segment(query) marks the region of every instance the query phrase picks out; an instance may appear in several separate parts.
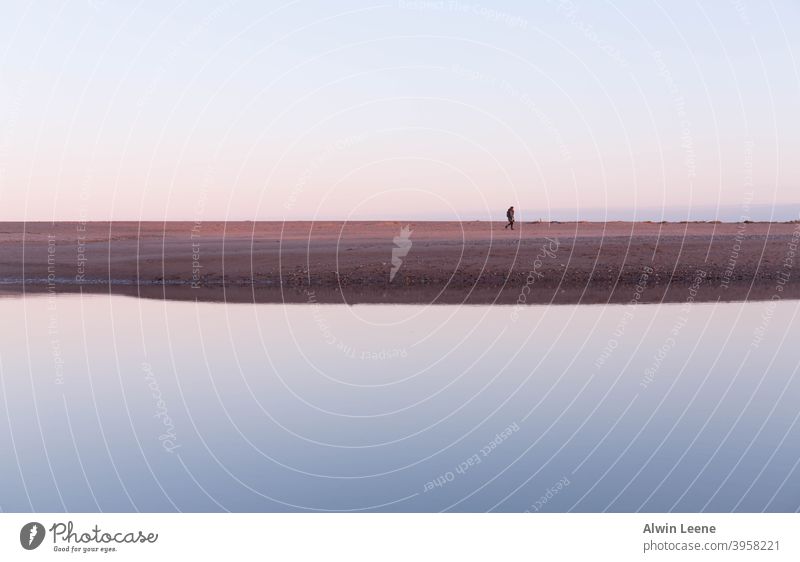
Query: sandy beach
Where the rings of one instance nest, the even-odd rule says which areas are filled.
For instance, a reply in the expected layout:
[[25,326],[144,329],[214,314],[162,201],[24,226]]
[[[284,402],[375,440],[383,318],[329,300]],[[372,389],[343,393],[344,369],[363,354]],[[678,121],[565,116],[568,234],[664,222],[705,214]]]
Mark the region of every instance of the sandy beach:
[[178,222],[0,223],[0,294],[59,292],[110,293],[153,298],[242,302],[396,303],[483,304],[671,302],[761,300],[800,297],[800,272],[792,272],[800,235],[800,223],[518,223],[513,231],[498,222],[382,222]]

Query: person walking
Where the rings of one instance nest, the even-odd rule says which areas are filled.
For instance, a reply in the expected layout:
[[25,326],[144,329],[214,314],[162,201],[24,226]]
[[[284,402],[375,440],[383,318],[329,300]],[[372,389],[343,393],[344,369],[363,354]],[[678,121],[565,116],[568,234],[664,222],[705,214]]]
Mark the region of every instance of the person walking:
[[515,223],[514,214],[514,208],[512,205],[507,211],[506,215],[508,220],[508,224],[505,227],[506,229],[510,227],[513,231],[514,227],[514,221]]

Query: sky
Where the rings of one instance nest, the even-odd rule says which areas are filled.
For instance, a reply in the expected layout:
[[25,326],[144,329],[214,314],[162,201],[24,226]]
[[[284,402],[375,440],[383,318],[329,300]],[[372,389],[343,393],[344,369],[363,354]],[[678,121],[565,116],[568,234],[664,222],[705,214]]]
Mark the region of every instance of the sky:
[[518,219],[791,220],[800,216],[800,5],[795,0],[635,1],[340,1],[120,2],[89,0],[81,2],[12,2],[0,20],[0,220],[503,220],[507,206],[516,206]]

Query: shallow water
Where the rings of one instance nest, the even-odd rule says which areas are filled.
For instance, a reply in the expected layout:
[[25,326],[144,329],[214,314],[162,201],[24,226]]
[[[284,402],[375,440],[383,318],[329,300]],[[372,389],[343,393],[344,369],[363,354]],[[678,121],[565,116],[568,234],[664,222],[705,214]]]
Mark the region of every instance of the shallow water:
[[0,299],[0,449],[0,508],[4,511],[270,511],[315,510],[460,511],[796,511],[800,505],[800,394],[797,301],[736,304],[530,307],[243,305],[161,301],[99,296],[42,296]]

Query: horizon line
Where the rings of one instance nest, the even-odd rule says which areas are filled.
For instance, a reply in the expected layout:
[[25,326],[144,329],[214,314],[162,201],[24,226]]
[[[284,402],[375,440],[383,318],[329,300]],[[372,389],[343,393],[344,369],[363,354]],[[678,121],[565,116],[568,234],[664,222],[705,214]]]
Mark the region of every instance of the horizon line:
[[[470,219],[460,220],[399,218],[387,219],[294,219],[290,220],[274,219],[209,219],[181,218],[179,219],[95,219],[23,220],[0,220],[0,224],[22,223],[27,224],[87,224],[110,223],[267,223],[397,223],[469,223],[480,222],[504,224],[505,220]],[[678,224],[751,224],[758,223],[787,224],[800,222],[800,217],[794,219],[780,220],[750,220],[693,219],[673,220],[659,220],[643,219],[631,220],[619,219],[597,220],[576,219],[560,220],[515,220],[519,224],[536,224],[625,223]]]

